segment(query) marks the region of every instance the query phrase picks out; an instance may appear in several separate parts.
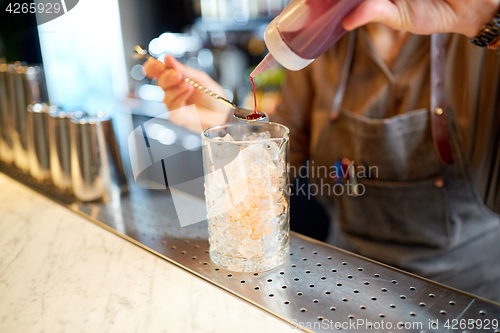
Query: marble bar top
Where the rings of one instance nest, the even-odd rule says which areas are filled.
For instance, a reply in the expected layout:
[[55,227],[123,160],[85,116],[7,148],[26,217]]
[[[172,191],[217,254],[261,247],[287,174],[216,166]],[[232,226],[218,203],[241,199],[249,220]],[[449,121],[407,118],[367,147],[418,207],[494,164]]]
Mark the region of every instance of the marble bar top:
[[73,212],[0,173],[0,332],[10,333],[25,332],[176,332],[284,332],[293,330],[288,323],[229,294],[164,260],[97,226]]

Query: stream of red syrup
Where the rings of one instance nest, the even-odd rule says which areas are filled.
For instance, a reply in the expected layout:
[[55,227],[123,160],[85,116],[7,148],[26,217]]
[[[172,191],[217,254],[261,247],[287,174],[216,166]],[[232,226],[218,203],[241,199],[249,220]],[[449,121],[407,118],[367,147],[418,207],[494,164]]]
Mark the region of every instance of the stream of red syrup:
[[256,89],[254,81],[254,77],[250,76],[250,80],[252,84],[254,101],[254,113],[246,117],[247,120],[257,120],[259,119],[263,117],[258,113],[257,108]]

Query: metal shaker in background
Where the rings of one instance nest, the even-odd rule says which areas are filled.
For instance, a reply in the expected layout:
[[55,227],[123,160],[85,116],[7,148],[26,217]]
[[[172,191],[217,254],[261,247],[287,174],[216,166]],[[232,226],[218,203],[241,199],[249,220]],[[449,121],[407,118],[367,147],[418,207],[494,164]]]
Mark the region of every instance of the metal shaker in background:
[[27,108],[29,104],[46,102],[48,98],[42,70],[37,66],[24,66],[17,62],[16,64],[9,66],[9,83],[11,87],[10,91],[11,95],[11,106],[13,113],[13,125],[10,130],[13,147],[15,165],[25,173],[29,172],[27,125]]
[[71,141],[71,163],[73,190],[74,195],[78,200],[86,202],[95,201],[102,201],[106,202],[127,190],[126,181],[122,162],[111,118],[107,117],[83,117],[81,118],[73,118],[70,125]]
[[27,111],[27,123],[26,127],[27,131],[27,149],[30,174],[39,184],[49,184],[51,180],[49,145],[49,113],[51,108],[55,106],[49,106],[44,103],[28,104]]
[[71,118],[79,118],[86,115],[86,113],[81,111],[64,111],[57,109],[52,109],[49,115],[49,142],[50,158],[52,182],[60,191],[67,194],[72,193],[71,164],[71,149],[70,128]]
[[8,77],[9,76],[8,69],[8,65],[3,62],[0,66],[0,161],[2,161],[8,165],[12,165],[14,159],[13,152],[12,142],[10,134],[10,127],[13,126],[13,115],[11,105],[11,95],[9,90]]

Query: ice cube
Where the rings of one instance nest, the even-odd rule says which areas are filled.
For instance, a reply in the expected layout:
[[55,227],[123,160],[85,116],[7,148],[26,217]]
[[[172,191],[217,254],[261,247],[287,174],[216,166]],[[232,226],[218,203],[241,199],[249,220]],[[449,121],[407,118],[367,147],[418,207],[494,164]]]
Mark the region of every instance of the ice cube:
[[216,137],[212,139],[215,141],[221,141],[230,142],[235,140],[233,138],[229,133],[227,134],[223,137]]
[[254,132],[246,134],[243,136],[243,140],[241,141],[251,141],[262,140],[266,140],[271,138],[271,135],[269,131],[266,131],[262,132]]
[[264,177],[273,173],[276,172],[277,168],[273,162],[269,153],[262,145],[258,144],[252,144],[247,147],[240,152],[242,156],[246,172],[249,178],[257,178]]
[[220,169],[225,166],[232,162],[236,158],[237,158],[240,152],[240,147],[232,142],[231,141],[232,137],[228,134],[223,138],[216,138],[216,142],[208,142],[205,147],[209,153],[207,155],[210,161],[211,172]]

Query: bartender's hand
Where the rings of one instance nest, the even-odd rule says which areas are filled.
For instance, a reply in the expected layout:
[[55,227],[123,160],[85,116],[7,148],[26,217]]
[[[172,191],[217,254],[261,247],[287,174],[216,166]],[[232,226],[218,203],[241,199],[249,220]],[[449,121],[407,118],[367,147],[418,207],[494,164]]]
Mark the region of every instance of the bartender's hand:
[[343,24],[346,30],[352,30],[371,22],[380,22],[396,30],[402,30],[417,34],[429,34],[445,32],[459,33],[472,38],[478,35],[482,27],[491,21],[500,8],[500,0],[366,0],[350,13],[344,20]]
[[206,73],[189,67],[179,62],[169,54],[165,59],[165,63],[159,61],[154,59],[149,59],[144,65],[147,77],[157,79],[156,83],[165,91],[165,97],[164,102],[168,109],[172,111],[190,105],[195,104],[198,112],[199,119],[188,119],[177,117],[175,112],[170,114],[169,120],[174,123],[185,127],[193,131],[199,131],[199,122],[201,121],[202,129],[221,124],[226,123],[231,109],[203,92],[184,81],[184,77],[188,77],[206,88],[223,97],[227,97],[223,88]]

